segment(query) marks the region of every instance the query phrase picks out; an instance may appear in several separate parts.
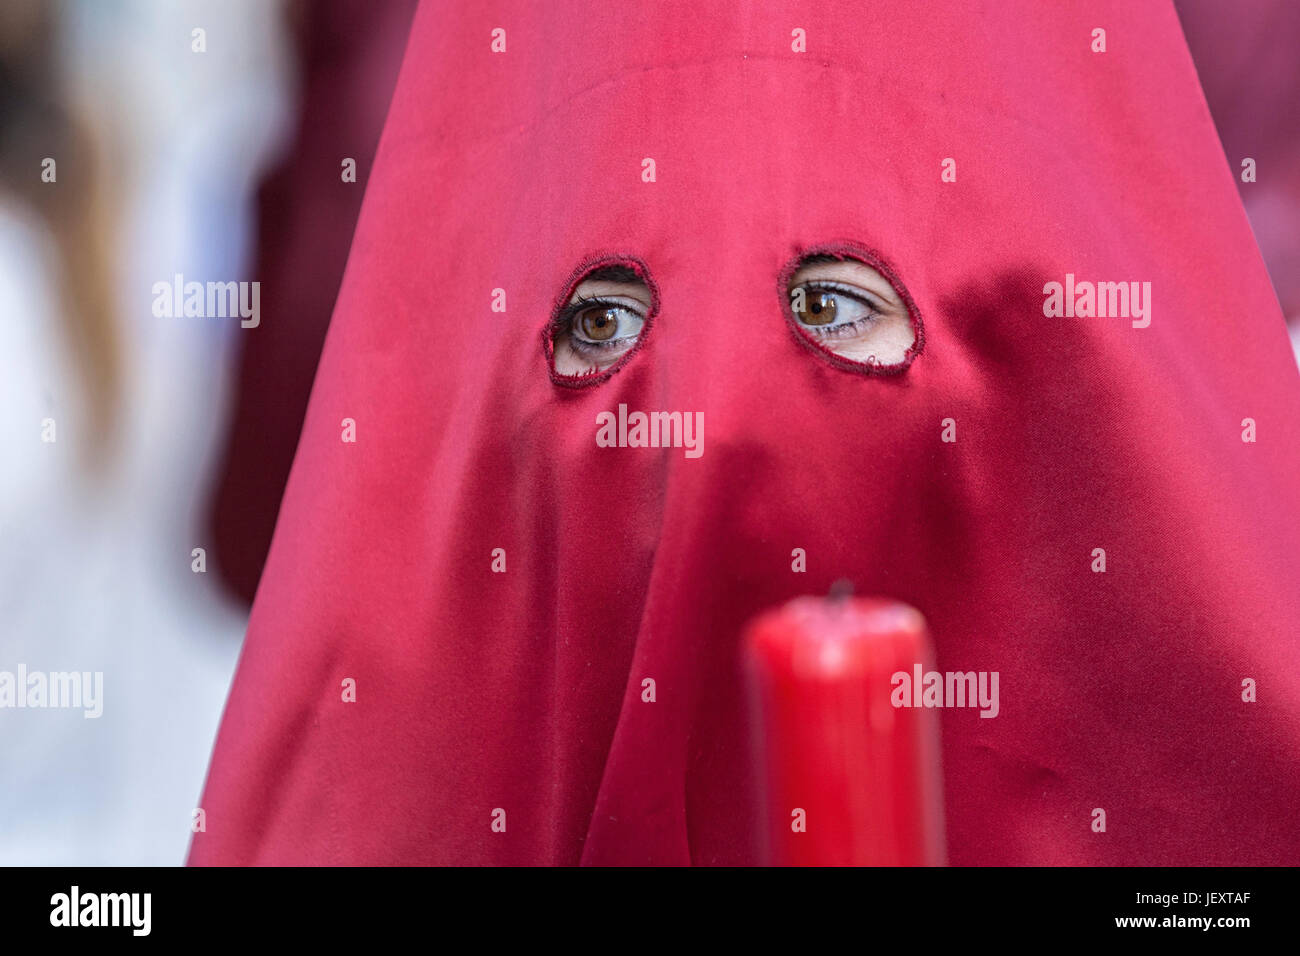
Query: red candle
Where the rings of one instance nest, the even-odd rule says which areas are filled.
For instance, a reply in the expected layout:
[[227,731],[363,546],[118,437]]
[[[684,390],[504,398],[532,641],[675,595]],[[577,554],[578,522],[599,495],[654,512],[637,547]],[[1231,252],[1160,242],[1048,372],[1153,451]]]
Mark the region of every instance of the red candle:
[[945,861],[937,715],[929,708],[900,706],[894,674],[933,670],[932,652],[921,614],[909,606],[888,599],[802,597],[754,619],[747,628],[745,647],[766,789],[767,860],[775,865],[942,865]]

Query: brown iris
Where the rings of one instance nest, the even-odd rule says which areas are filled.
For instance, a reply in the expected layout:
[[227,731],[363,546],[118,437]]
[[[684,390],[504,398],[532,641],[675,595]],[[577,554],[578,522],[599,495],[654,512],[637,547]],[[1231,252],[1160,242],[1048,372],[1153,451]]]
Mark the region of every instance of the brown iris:
[[815,326],[820,325],[827,325],[833,323],[836,315],[836,300],[833,294],[821,292],[809,292],[806,297],[804,309],[797,312],[797,317],[803,324]]
[[606,307],[596,307],[583,311],[578,317],[579,328],[582,336],[592,341],[604,341],[613,338],[618,329],[618,310]]

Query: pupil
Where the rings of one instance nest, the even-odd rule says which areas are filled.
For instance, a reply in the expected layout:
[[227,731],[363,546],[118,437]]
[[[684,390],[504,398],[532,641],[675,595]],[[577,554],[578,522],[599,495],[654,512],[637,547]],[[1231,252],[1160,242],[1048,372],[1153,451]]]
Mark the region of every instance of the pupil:
[[582,316],[582,331],[587,338],[596,341],[611,339],[618,327],[616,310],[607,308],[599,309],[593,309]]

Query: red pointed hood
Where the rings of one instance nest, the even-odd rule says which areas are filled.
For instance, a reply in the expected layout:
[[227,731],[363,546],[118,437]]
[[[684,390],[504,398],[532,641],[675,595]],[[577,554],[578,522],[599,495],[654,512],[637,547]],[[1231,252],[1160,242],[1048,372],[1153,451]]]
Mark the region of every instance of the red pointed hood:
[[[191,863],[744,863],[754,860],[758,805],[738,647],[742,624],[758,611],[848,577],[860,592],[902,599],[927,615],[941,670],[1000,673],[998,716],[945,709],[942,723],[949,859],[956,864],[1293,864],[1300,856],[1299,520],[1300,386],[1277,306],[1170,6],[1114,2],[1078,12],[1029,2],[898,5],[877,17],[856,2],[792,5],[660,3],[426,4],[420,10],[371,181],[203,802],[208,829],[194,838]],[[924,345],[901,375],[867,374],[808,348],[788,322],[782,277],[809,250],[830,249],[875,261],[910,302]],[[638,349],[608,378],[575,388],[554,382],[539,341],[582,264],[606,256],[644,270],[658,301]],[[703,414],[703,450],[598,446],[598,416],[632,410]],[[1150,283],[1142,315],[1050,316],[1050,283],[1072,283],[1076,306],[1085,283]]]

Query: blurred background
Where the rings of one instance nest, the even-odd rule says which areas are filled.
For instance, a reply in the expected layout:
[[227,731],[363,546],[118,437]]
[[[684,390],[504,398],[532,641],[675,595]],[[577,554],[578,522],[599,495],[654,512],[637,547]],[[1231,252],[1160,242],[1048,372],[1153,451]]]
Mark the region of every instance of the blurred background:
[[[179,865],[184,859],[212,744],[269,544],[370,168],[402,57],[416,0],[3,0],[0,10],[0,478],[0,671],[103,673],[102,716],[87,719],[83,709],[0,707],[0,865]],[[1177,8],[1223,147],[1300,354],[1300,5],[1296,0],[1178,0]],[[235,318],[156,316],[153,285],[187,281],[260,282],[260,323],[248,329]],[[1255,182],[1240,181],[1246,158],[1255,160]]]

